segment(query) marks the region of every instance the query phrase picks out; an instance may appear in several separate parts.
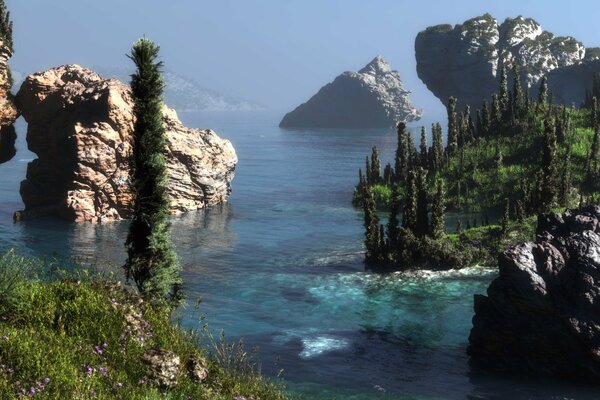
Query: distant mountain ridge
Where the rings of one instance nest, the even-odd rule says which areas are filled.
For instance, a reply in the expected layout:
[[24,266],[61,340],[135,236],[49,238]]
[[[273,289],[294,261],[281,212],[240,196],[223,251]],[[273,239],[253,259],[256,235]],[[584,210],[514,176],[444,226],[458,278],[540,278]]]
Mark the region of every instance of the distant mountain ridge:
[[[265,106],[253,101],[232,96],[225,95],[214,90],[206,88],[193,79],[184,76],[168,70],[164,72],[165,85],[166,84],[164,96],[165,103],[172,108],[179,112],[220,111],[255,111],[264,110]],[[122,68],[114,68],[97,66],[90,68],[105,78],[115,78],[125,83],[129,82],[132,71]],[[14,83],[13,90],[17,92],[26,75],[18,71],[13,71]]]

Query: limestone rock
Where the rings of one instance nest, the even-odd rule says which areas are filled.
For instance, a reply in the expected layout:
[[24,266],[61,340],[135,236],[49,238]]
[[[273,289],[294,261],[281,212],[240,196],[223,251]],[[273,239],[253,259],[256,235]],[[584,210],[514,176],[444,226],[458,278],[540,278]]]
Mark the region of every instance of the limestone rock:
[[399,121],[409,121],[419,120],[423,112],[414,108],[411,104],[409,99],[410,91],[405,90],[398,71],[393,71],[389,65],[382,57],[378,56],[366,66],[358,72],[345,72],[337,77],[334,81],[321,88],[310,100],[284,116],[280,124],[281,127],[303,128],[383,128],[395,126]]
[[592,75],[583,74],[579,74],[580,70],[568,72],[568,67],[584,64],[592,61],[586,54],[585,46],[572,37],[557,37],[546,31],[533,19],[520,16],[514,19],[508,18],[500,24],[488,13],[455,26],[447,25],[433,26],[419,33],[415,42],[418,75],[431,91],[445,104],[450,96],[458,97],[460,108],[468,104],[479,108],[482,101],[498,91],[499,71],[503,65],[510,69],[515,63],[521,67],[523,86],[534,91],[532,95],[536,96],[540,78],[552,71],[560,72],[566,69],[565,74],[578,82],[575,87],[567,85],[560,74],[553,75],[553,79],[549,79],[549,86],[557,101],[570,105],[575,98],[579,105],[585,98],[585,91],[581,87],[592,88],[586,85],[592,80]]
[[193,356],[189,359],[187,367],[188,372],[192,380],[196,383],[201,383],[207,379],[209,372],[206,366],[206,361],[201,358],[197,356]]
[[468,351],[473,361],[482,366],[501,371],[523,372],[535,375],[545,375],[600,383],[600,207],[590,206],[579,210],[569,211],[562,215],[550,214],[539,216],[537,243],[525,243],[509,249],[499,257],[499,275],[488,288],[487,296],[475,295],[473,326],[470,334]]
[[[94,72],[76,65],[66,65],[28,76],[17,93],[17,101],[28,124],[27,140],[29,149],[39,157],[28,165],[27,178],[21,185],[21,195],[26,207],[20,217],[30,218],[42,215],[51,215],[74,221],[98,221],[123,219],[130,215],[132,197],[130,187],[129,164],[132,148],[132,134],[134,123],[133,100],[128,86],[114,79],[105,80]],[[168,189],[172,212],[184,212],[227,201],[237,161],[235,150],[229,141],[219,138],[214,131],[184,128],[174,111],[165,106],[163,119],[167,131]]]
[[14,99],[10,91],[12,85],[8,63],[9,59],[13,56],[12,50],[1,41],[0,42],[0,126],[5,126],[12,125],[19,115],[17,109],[14,104]]
[[164,388],[174,388],[177,384],[181,365],[180,357],[175,353],[170,351],[159,349],[148,349],[142,357],[142,362],[146,365],[149,383]]

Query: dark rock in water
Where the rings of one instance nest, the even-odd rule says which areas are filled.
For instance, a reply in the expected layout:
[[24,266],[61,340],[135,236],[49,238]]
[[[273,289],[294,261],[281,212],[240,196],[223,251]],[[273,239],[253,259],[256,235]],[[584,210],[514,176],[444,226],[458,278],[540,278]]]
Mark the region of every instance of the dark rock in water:
[[0,164],[10,161],[14,157],[16,153],[16,149],[15,144],[17,136],[15,129],[13,125],[9,125],[0,128]]
[[488,288],[487,296],[475,295],[475,314],[469,341],[468,353],[474,363],[499,371],[517,371],[535,375],[544,375],[600,383],[600,206],[590,206],[578,210],[568,211],[562,215],[552,214],[539,216],[537,243],[525,243],[508,249],[499,258],[499,275]]
[[358,72],[345,72],[337,77],[334,81],[321,88],[310,100],[286,115],[280,123],[280,127],[311,128],[385,128],[394,126],[400,121],[412,121],[419,120],[423,112],[414,108],[411,104],[409,98],[410,91],[405,90],[398,72],[392,70],[388,63],[379,56]]
[[536,97],[540,79],[548,74],[549,87],[557,102],[568,105],[574,103],[578,105],[584,101],[586,89],[591,89],[592,72],[600,70],[598,52],[594,49],[589,49],[588,55],[584,45],[571,37],[558,37],[546,31],[533,19],[520,16],[514,19],[508,18],[501,24],[488,13],[455,26],[441,25],[430,27],[418,34],[415,43],[418,75],[431,91],[446,105],[450,96],[456,97],[461,108],[468,104],[479,108],[484,99],[490,99],[491,95],[498,91],[499,74],[502,66],[511,69],[514,64],[521,66],[522,82],[525,88],[529,88],[532,96]]

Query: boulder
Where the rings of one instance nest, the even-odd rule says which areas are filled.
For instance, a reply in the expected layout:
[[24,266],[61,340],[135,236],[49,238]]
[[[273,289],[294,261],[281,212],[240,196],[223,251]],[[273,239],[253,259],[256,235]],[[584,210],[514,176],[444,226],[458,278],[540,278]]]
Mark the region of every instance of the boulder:
[[578,210],[568,211],[562,215],[552,214],[539,216],[537,243],[524,243],[506,250],[499,258],[499,276],[492,282],[487,291],[487,296],[475,295],[473,326],[469,339],[468,353],[475,364],[499,371],[519,372],[600,383],[600,207],[590,206]]
[[409,97],[410,91],[405,90],[398,72],[391,69],[390,65],[381,57],[377,56],[374,60],[358,72],[345,72],[337,77],[334,81],[321,88],[312,98],[289,113],[285,115],[280,124],[281,127],[298,128],[381,128],[394,127],[400,121],[410,122],[421,119],[422,111],[416,109],[411,105]]
[[[28,165],[26,180],[22,182],[20,191],[26,209],[19,214],[20,220],[49,215],[73,221],[92,221],[119,220],[130,216],[132,200],[129,165],[132,152],[134,118],[132,97],[129,86],[113,79],[106,80],[92,71],[76,65],[66,65],[28,76],[23,83],[17,95],[17,102],[28,124],[27,138],[28,148],[39,157]],[[163,110],[163,119],[167,133],[168,190],[172,213],[190,211],[227,201],[237,161],[235,150],[230,142],[220,138],[214,131],[185,128],[175,112],[165,106]]]
[[172,388],[176,386],[178,382],[181,361],[179,356],[174,352],[161,349],[150,349],[145,351],[142,357],[142,361],[147,369],[148,382],[153,385],[163,388]]
[[430,27],[418,34],[415,43],[418,76],[436,96],[446,105],[450,96],[456,97],[461,108],[468,104],[478,109],[485,98],[489,101],[492,94],[498,92],[499,73],[503,65],[510,69],[517,63],[521,68],[523,87],[531,89],[531,95],[536,97],[540,79],[548,74],[549,87],[557,102],[570,105],[574,102],[580,105],[585,99],[585,89],[591,89],[592,73],[600,68],[595,61],[598,56],[590,54],[586,58],[586,49],[584,45],[572,37],[558,37],[546,31],[533,19],[520,16],[516,18],[508,18],[501,24],[488,13],[455,26],[441,25]]

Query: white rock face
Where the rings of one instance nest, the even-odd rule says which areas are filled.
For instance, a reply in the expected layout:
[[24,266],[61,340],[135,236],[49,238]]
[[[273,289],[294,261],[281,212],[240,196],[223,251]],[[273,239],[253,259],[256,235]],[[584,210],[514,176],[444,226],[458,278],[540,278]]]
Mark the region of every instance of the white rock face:
[[398,71],[394,71],[390,66],[381,56],[377,57],[358,72],[345,72],[339,76],[332,82],[320,89],[318,93],[308,101],[286,115],[280,123],[281,127],[349,128],[390,127],[401,121],[409,122],[420,119],[423,112],[413,107],[409,99],[410,91],[405,90]]
[[[428,28],[417,36],[415,44],[418,75],[433,93],[445,104],[450,96],[457,97],[461,106],[468,104],[479,107],[483,99],[487,99],[498,89],[498,75],[502,65],[510,69],[515,63],[521,67],[523,85],[534,90],[543,76],[554,70],[580,64],[584,61],[586,54],[585,46],[572,37],[557,37],[546,31],[533,19],[520,16],[514,19],[508,18],[501,24],[488,13],[453,27],[449,25],[440,25]],[[580,97],[585,97],[583,92]],[[559,99],[559,93],[555,93]]]

